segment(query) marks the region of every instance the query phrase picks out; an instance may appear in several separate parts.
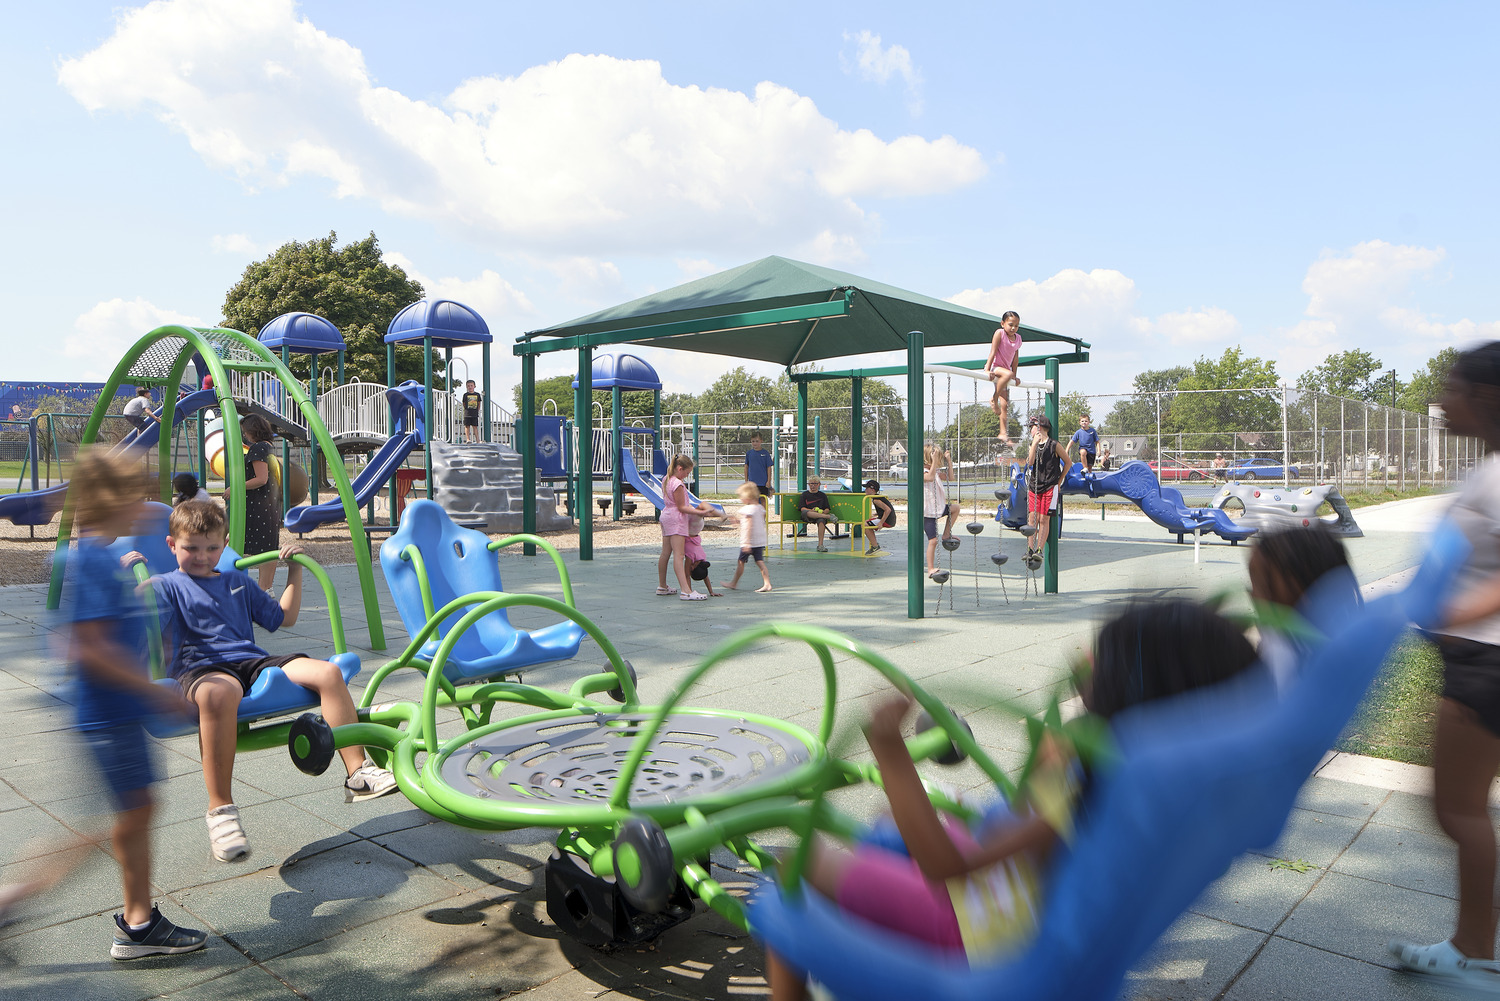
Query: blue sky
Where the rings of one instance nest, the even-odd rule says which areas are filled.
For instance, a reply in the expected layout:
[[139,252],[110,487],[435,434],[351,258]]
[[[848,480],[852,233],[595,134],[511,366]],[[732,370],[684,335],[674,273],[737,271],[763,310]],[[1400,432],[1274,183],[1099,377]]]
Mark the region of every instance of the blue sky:
[[[1488,5],[912,4],[663,3],[644,5],[163,0],[143,8],[84,2],[12,6],[0,47],[0,125],[13,140],[0,164],[8,238],[0,252],[11,317],[3,336],[6,379],[102,378],[132,340],[161,321],[217,322],[224,294],[247,264],[286,240],[377,233],[386,252],[436,291],[480,308],[502,346],[517,334],[772,253],[822,263],[997,312],[1016,307],[1028,323],[1092,340],[1095,361],[1066,371],[1066,388],[1116,392],[1139,370],[1183,363],[1234,344],[1275,361],[1289,381],[1330,352],[1362,346],[1406,376],[1439,348],[1500,336],[1494,184],[1497,8]],[[670,389],[698,390],[734,362],[714,357],[654,353]],[[504,347],[495,353],[494,380],[506,397],[518,368]]]

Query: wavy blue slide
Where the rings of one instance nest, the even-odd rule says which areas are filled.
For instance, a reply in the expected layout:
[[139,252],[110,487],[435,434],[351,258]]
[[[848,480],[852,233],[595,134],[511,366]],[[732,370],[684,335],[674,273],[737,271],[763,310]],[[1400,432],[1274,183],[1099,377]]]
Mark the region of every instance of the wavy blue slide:
[[[351,485],[358,506],[365,506],[378,491],[387,485],[413,449],[420,447],[423,439],[419,431],[409,431],[390,437],[372,457]],[[304,533],[330,522],[344,521],[345,515],[342,498],[336,493],[328,500],[315,505],[302,505],[291,508],[285,515],[284,522],[287,528],[296,533]]]

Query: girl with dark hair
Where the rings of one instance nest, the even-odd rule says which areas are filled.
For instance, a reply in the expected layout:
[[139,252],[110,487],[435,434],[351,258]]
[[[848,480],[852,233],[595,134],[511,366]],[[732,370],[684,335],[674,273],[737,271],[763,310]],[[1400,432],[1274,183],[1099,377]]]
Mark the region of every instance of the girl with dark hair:
[[983,372],[995,385],[990,407],[1000,419],[998,439],[1002,444],[1010,445],[1008,430],[1009,412],[1009,384],[1017,380],[1016,373],[1022,340],[1019,330],[1019,315],[1014,311],[1006,311],[1001,318],[1001,326],[995,330]]
[[1457,928],[1451,939],[1429,946],[1393,940],[1390,950],[1406,968],[1490,991],[1500,991],[1500,964],[1494,962],[1495,920],[1496,836],[1488,810],[1488,791],[1500,765],[1500,454],[1500,342],[1491,342],[1461,354],[1450,372],[1442,402],[1449,433],[1482,437],[1490,452],[1472,471],[1448,514],[1474,547],[1442,626],[1434,631],[1444,663],[1444,684],[1434,738],[1434,806],[1438,821],[1457,848],[1459,899]]
[[[1348,556],[1341,539],[1320,522],[1308,526],[1271,528],[1257,533],[1248,564],[1252,599],[1288,610],[1296,610],[1312,587],[1331,572],[1343,570],[1341,598],[1356,606],[1361,600],[1358,586],[1349,569]],[[1270,624],[1262,624],[1260,628],[1259,656],[1274,678],[1279,689],[1284,690],[1292,680],[1302,651],[1296,638]]]
[[[1024,945],[1035,930],[1046,858],[1059,839],[1070,834],[1077,764],[1066,748],[1044,743],[1027,785],[1030,801],[1012,801],[1013,816],[983,829],[977,840],[963,825],[941,817],[931,801],[902,738],[901,727],[913,704],[904,694],[877,708],[866,731],[897,828],[909,855],[866,842],[849,851],[814,849],[806,871],[808,884],[843,909],[891,931],[934,945],[960,960],[991,961]],[[1095,644],[1092,675],[1083,692],[1086,708],[1107,720],[1139,704],[1223,682],[1256,662],[1255,651],[1236,626],[1198,603],[1176,600],[1135,603],[1102,627]],[[775,1001],[798,1001],[807,995],[802,974],[767,952],[768,979]]]
[[[274,432],[269,422],[260,414],[249,414],[239,420],[241,435],[247,447],[245,454],[245,556],[280,550],[280,533],[282,516],[279,493],[270,466]],[[276,562],[269,562],[258,567],[258,580],[263,589],[269,590],[274,582]]]

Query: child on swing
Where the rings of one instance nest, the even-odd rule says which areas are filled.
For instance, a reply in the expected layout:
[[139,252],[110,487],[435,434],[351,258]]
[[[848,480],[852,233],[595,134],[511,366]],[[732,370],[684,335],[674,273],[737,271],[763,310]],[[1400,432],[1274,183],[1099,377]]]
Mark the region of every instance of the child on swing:
[[[903,693],[875,711],[866,731],[906,853],[866,842],[846,851],[815,844],[806,869],[807,884],[852,915],[970,962],[995,962],[1026,947],[1036,929],[1046,860],[1053,849],[1071,836],[1078,765],[1065,746],[1044,743],[1027,786],[1010,805],[1011,815],[987,823],[975,837],[957,818],[940,816],[927,794],[900,732],[913,701]],[[1085,708],[1107,721],[1135,705],[1223,682],[1256,662],[1255,650],[1234,624],[1197,603],[1172,600],[1135,604],[1102,627],[1094,644],[1092,677],[1081,685]],[[807,996],[804,976],[768,950],[767,977],[774,1001],[799,1001]],[[1081,795],[1088,795],[1086,774]]]
[[982,371],[994,384],[994,391],[991,402],[992,411],[1000,418],[998,440],[1005,445],[1012,444],[1008,431],[1009,409],[1008,385],[1017,380],[1016,373],[1022,339],[1019,333],[1020,322],[1018,312],[1008,311],[1002,315],[1001,325],[994,333],[988,357]]

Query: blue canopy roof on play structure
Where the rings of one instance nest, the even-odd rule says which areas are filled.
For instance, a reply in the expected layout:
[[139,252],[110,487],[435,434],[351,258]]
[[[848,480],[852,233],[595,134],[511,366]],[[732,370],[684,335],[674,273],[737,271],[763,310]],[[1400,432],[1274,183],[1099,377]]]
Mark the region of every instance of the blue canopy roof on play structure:
[[393,319],[384,338],[385,343],[421,343],[425,337],[431,337],[433,347],[449,348],[477,344],[491,343],[493,339],[483,318],[468,306],[446,299],[420,300],[404,308]]
[[[625,390],[660,391],[662,387],[658,374],[650,364],[637,356],[626,353],[597,355],[593,358],[592,371],[592,389],[599,390],[618,388]],[[571,387],[578,388],[578,381],[575,376]]]
[[260,331],[257,338],[262,345],[269,349],[278,350],[283,347],[294,353],[318,354],[345,350],[346,344],[337,326],[325,318],[306,312],[290,312],[279,316],[268,322]]

